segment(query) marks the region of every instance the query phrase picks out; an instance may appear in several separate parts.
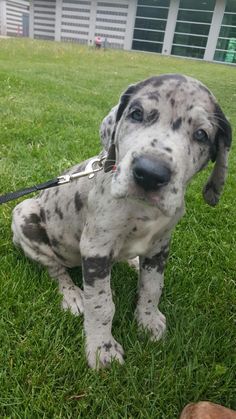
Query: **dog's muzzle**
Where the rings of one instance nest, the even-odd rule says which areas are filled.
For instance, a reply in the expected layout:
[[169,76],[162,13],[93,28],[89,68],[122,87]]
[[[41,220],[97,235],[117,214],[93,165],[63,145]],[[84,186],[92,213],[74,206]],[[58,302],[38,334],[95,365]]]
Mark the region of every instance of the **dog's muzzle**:
[[170,180],[171,176],[171,170],[167,165],[160,161],[145,157],[140,156],[134,159],[133,164],[133,176],[136,184],[146,191],[156,191],[160,188],[168,184]]

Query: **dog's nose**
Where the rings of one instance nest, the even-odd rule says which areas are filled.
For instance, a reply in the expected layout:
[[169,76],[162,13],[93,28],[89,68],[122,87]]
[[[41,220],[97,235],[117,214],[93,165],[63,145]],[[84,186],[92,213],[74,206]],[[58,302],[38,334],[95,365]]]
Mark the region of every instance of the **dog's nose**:
[[135,181],[137,185],[141,186],[145,191],[155,191],[169,182],[171,177],[171,172],[170,168],[166,166],[163,162],[145,157],[139,157],[134,160],[133,167],[133,176]]

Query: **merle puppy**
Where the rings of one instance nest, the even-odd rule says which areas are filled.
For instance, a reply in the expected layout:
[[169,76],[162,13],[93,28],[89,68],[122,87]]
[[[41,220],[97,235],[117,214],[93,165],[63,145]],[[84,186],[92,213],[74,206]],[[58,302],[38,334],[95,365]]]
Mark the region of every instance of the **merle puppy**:
[[[163,286],[163,276],[172,230],[185,212],[184,200],[185,190],[192,177],[211,161],[216,163],[202,192],[207,204],[216,205],[222,192],[227,170],[227,157],[231,142],[231,127],[211,92],[197,80],[179,74],[169,74],[147,79],[129,87],[121,97],[119,103],[104,120],[101,126],[101,137],[107,157],[103,171],[97,173],[93,179],[83,178],[72,183],[45,191],[35,198],[25,200],[15,208],[13,218],[14,243],[22,248],[27,256],[47,267],[51,276],[57,279],[62,297],[62,306],[76,314],[84,313],[84,323],[86,338],[86,352],[89,365],[93,368],[105,366],[115,358],[123,363],[123,348],[111,335],[113,314],[115,310],[110,285],[110,275],[113,262],[139,257],[139,282],[136,315],[139,326],[149,330],[155,340],[161,339],[166,327],[165,316],[157,309]],[[81,265],[83,269],[83,291],[73,284],[66,268]],[[88,161],[71,169],[68,173],[84,170]]]

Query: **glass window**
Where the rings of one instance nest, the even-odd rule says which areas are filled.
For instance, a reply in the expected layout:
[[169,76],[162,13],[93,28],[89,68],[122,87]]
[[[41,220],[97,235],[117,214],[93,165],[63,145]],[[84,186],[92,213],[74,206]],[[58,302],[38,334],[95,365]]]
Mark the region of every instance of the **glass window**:
[[215,0],[197,0],[199,1],[193,0],[181,0],[180,3],[180,8],[190,9],[207,10],[213,11],[215,6]]
[[225,11],[219,36],[214,57],[214,60],[229,63],[236,63],[236,0],[227,0],[226,8]]
[[195,24],[190,22],[177,22],[175,32],[182,33],[190,33],[202,35],[206,35],[206,37],[209,33],[210,26],[208,25]]
[[148,29],[165,31],[166,23],[166,21],[154,19],[150,19],[146,20],[147,19],[139,18],[137,16],[135,23],[135,28],[143,28]]
[[160,53],[162,52],[162,44],[155,43],[151,42],[139,41],[134,40],[133,43],[133,49],[139,50],[142,51],[146,51]]
[[236,14],[225,13],[224,16],[222,24],[227,25],[236,26]]
[[220,32],[220,37],[228,38],[235,37],[236,37],[236,27],[232,27],[222,26]]
[[168,10],[167,8],[149,7],[139,7],[138,5],[137,12],[137,16],[146,17],[163,19],[167,19],[168,14]]
[[215,53],[214,60],[228,63],[227,62],[232,64],[236,64],[236,54],[235,52],[229,53],[231,52],[220,51],[216,51]]
[[169,9],[170,0],[138,0],[138,3],[134,31],[132,48],[135,49],[154,52],[162,52],[163,40],[164,40],[166,24],[168,15]]
[[134,32],[134,39],[138,39],[148,40],[156,42],[163,42],[164,36],[164,32],[149,31],[143,30],[139,30],[135,29]]
[[173,55],[189,57],[198,58],[202,59],[204,55],[204,49],[194,48],[181,46],[177,46],[173,45],[171,54],[172,53]]
[[170,0],[139,0],[138,3],[138,5],[157,6],[156,7],[158,6],[161,7],[169,7]]
[[180,0],[180,4],[177,19],[172,50],[171,54],[197,58],[203,58],[204,56],[206,46],[214,9],[215,7],[215,0]]
[[205,48],[206,46],[207,41],[207,37],[198,36],[190,35],[181,35],[177,34],[174,36],[174,40],[173,43],[176,44],[186,45],[193,46],[197,46]]
[[236,1],[234,0],[227,0],[227,3],[225,11],[227,12],[231,12],[236,13]]
[[191,11],[189,10],[179,10],[178,17],[178,21],[185,21],[207,23],[211,23],[212,17],[212,12]]

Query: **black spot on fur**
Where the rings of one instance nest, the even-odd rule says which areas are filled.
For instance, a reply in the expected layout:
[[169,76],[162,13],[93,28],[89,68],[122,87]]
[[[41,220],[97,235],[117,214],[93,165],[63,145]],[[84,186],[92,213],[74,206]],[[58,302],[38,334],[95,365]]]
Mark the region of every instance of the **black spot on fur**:
[[40,210],[40,216],[43,223],[45,223],[46,219],[46,216],[45,211],[42,207]]
[[188,120],[188,124],[191,125],[192,121],[192,120],[191,116]]
[[74,199],[75,207],[77,211],[80,211],[82,209],[83,205],[83,203],[80,196],[79,192],[77,191],[75,194]]
[[172,128],[174,131],[179,129],[181,126],[182,122],[182,118],[180,117],[176,119],[172,124]]
[[154,109],[147,115],[145,122],[149,125],[154,124],[159,118],[160,114],[158,110]]
[[166,147],[163,149],[169,153],[172,153],[173,150],[169,147]]
[[41,219],[40,218],[37,214],[33,213],[32,213],[28,216],[30,217],[24,217],[27,223],[31,223],[36,224],[40,223]]
[[155,92],[149,92],[147,95],[148,99],[150,100],[154,100],[158,102],[160,97],[160,93],[157,91]]
[[83,258],[83,264],[82,262],[84,280],[88,285],[93,286],[95,281],[98,279],[103,279],[107,277],[110,273],[111,262],[111,258],[109,257],[102,257],[96,256],[98,257],[93,257]]
[[47,220],[50,220],[51,216],[51,214],[49,210],[46,210],[46,214]]
[[109,343],[105,343],[104,342],[103,347],[107,353],[108,352],[109,352],[113,345],[112,346],[111,342],[107,342]]
[[142,263],[142,268],[148,271],[151,271],[152,269],[156,269],[157,272],[162,273],[163,273],[165,267],[169,252],[169,248],[170,247],[166,246],[162,248],[161,252],[151,258],[145,258]]
[[59,242],[58,240],[53,237],[53,239],[52,237],[50,241],[52,246],[54,247],[58,247],[60,243]]
[[58,204],[56,204],[55,208],[55,212],[59,217],[61,220],[64,218],[63,214],[61,210],[58,206]]
[[153,139],[151,143],[151,146],[154,147],[155,147],[155,146],[157,143],[158,142],[157,139]]
[[[49,245],[50,245],[50,243],[46,230],[40,224],[30,221],[30,216],[21,227],[22,231],[26,238],[27,238],[31,241],[34,241],[38,243],[43,243]],[[31,219],[32,221],[32,216]]]
[[173,98],[171,98],[170,101],[172,108],[175,104],[175,99]]
[[107,128],[107,135],[110,139],[111,133],[111,129],[109,128]]

